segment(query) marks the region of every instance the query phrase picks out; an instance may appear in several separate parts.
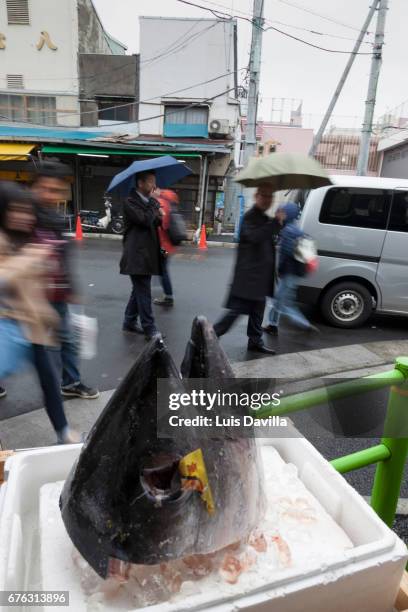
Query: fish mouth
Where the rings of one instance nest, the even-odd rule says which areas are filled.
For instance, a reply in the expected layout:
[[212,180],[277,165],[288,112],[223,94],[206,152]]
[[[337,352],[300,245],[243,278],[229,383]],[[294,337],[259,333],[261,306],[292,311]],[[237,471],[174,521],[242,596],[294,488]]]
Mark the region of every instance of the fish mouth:
[[145,495],[151,501],[158,506],[164,503],[174,502],[190,496],[191,491],[187,491],[183,488],[181,476],[179,470],[179,462],[182,457],[173,455],[161,454],[146,460],[140,474],[140,482]]

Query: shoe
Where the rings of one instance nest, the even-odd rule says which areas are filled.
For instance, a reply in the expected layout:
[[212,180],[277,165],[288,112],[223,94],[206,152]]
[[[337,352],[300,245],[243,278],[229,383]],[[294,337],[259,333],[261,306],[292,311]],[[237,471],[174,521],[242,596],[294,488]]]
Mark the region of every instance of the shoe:
[[276,336],[278,335],[278,327],[275,325],[273,325],[269,324],[269,325],[262,327],[263,331],[271,335]]
[[77,385],[68,387],[62,387],[61,392],[64,397],[77,397],[83,399],[94,399],[98,398],[100,394],[97,389],[93,389],[87,386],[80,382]]
[[2,398],[6,396],[7,394],[7,392],[5,388],[1,387],[0,388],[0,398]]
[[174,298],[165,296],[161,297],[163,298],[155,298],[153,301],[154,304],[166,307],[173,307],[174,305]]
[[161,333],[157,331],[152,334],[147,334],[145,335],[145,339],[146,341],[150,341],[154,339],[159,338],[163,339],[166,338],[166,335]]
[[145,333],[144,332],[140,324],[136,323],[132,324],[123,324],[122,329],[123,331],[133,333],[137,333],[142,335]]
[[57,432],[57,444],[78,444],[84,442],[87,434],[85,433],[80,434],[80,433],[74,430],[69,427],[65,427],[61,432]]
[[263,343],[256,343],[252,341],[248,342],[247,350],[250,351],[258,352],[266,354],[275,355],[276,351],[268,347]]

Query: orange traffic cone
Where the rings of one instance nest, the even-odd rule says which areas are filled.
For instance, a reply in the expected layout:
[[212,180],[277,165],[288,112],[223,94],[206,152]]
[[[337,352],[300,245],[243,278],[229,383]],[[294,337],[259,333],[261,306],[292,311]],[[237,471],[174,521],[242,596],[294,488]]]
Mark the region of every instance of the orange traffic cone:
[[203,224],[201,228],[200,238],[199,240],[198,249],[201,250],[207,250],[206,231],[205,225]]
[[75,240],[80,241],[83,239],[83,234],[81,222],[79,214],[77,217],[76,226]]

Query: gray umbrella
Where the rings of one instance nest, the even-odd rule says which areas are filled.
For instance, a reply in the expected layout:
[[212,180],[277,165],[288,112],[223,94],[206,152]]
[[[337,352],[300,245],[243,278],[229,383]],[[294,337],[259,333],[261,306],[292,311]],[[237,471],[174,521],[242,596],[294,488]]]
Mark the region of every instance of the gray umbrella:
[[236,176],[235,181],[240,183],[247,187],[255,187],[266,183],[271,185],[275,191],[294,189],[311,189],[324,186],[331,185],[332,183],[323,167],[313,158],[302,154],[288,153],[273,153],[267,156],[256,158],[250,158],[249,162],[245,168]]

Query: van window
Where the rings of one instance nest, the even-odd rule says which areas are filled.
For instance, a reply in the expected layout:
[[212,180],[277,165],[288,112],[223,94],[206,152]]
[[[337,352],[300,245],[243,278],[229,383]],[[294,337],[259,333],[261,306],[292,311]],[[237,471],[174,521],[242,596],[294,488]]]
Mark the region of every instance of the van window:
[[386,227],[389,205],[389,197],[386,191],[382,190],[350,188],[333,188],[328,191],[323,202],[319,218],[320,223],[367,228],[380,229],[385,229]]
[[394,192],[392,205],[389,224],[388,229],[392,231],[408,232],[408,192]]

